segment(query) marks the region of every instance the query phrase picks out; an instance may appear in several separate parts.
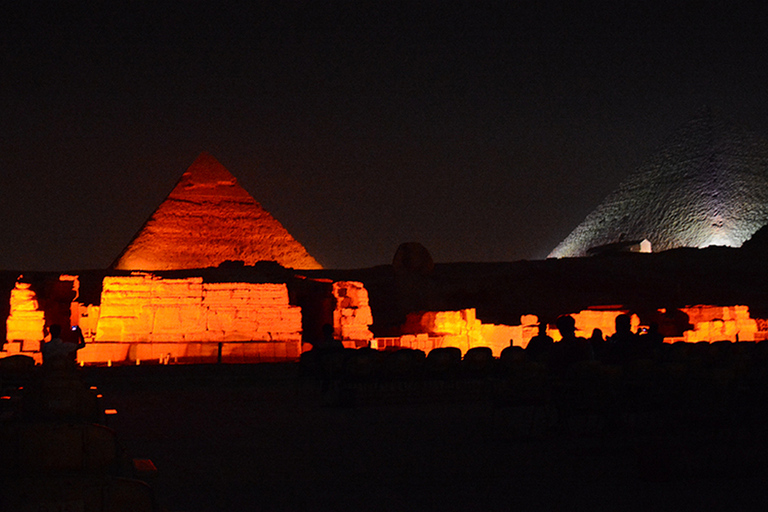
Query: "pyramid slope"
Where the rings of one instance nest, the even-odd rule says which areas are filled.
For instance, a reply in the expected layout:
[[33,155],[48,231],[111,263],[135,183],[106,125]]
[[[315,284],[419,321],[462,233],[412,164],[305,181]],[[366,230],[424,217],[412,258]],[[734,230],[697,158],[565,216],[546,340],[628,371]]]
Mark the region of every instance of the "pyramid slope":
[[227,260],[239,260],[249,265],[262,261],[274,261],[285,267],[300,269],[317,269],[322,267],[287,231],[283,226],[253,199],[237,182],[236,178],[210,154],[202,153],[187,170],[171,192],[113,264],[112,268],[123,270],[171,270],[214,267]]
[[624,182],[611,194],[562,242],[552,252],[549,257],[586,257],[588,249],[619,242],[648,239],[654,252],[681,247],[701,248],[712,245],[739,247],[768,221],[768,143],[706,108],[699,116],[681,127],[652,159]]

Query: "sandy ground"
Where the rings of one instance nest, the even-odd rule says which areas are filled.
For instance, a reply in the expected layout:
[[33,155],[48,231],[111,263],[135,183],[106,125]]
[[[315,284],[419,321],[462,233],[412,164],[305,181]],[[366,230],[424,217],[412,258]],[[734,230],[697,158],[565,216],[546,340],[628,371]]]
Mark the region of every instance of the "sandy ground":
[[665,424],[635,418],[637,432],[606,435],[602,419],[588,416],[575,420],[567,431],[552,432],[553,411],[528,407],[493,407],[482,384],[451,386],[435,383],[417,386],[393,384],[373,389],[361,389],[355,407],[328,407],[316,382],[299,380],[293,365],[260,365],[252,367],[194,369],[179,367],[92,370],[86,377],[104,393],[104,405],[119,412],[108,420],[132,456],[152,458],[160,471],[153,484],[159,503],[169,511],[318,510],[393,511],[404,510],[764,510],[768,504],[768,481],[760,455],[765,443],[750,444],[743,435],[707,430],[692,442],[684,433],[664,434]]

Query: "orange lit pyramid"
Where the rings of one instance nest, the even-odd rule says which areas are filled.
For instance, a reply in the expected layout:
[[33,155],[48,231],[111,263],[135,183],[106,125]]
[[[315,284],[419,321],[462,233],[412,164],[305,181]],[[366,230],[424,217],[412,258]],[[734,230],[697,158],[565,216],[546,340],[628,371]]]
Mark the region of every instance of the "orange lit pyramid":
[[227,260],[242,261],[248,266],[261,261],[274,261],[285,267],[301,269],[315,269],[322,268],[303,246],[245,190],[238,184],[236,178],[210,154],[202,153],[187,170],[174,188],[112,265],[117,270],[170,270],[215,267]]

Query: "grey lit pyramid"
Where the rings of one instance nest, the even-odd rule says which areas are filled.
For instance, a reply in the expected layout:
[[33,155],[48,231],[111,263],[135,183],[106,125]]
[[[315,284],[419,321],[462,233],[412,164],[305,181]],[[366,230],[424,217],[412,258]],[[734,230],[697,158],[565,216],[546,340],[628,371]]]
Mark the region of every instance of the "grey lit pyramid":
[[677,130],[662,147],[660,151],[605,199],[571,234],[552,251],[549,257],[578,257],[587,255],[588,251],[607,246],[638,242],[647,239],[655,252],[682,247],[702,248],[713,245],[739,247],[759,229],[768,223],[768,142],[742,129],[709,109],[702,109],[700,115]]
[[260,261],[274,261],[285,267],[301,269],[317,269],[322,267],[287,231],[282,225],[263,208],[238,184],[236,179],[210,154],[202,153],[187,170],[171,192],[113,264],[112,268],[124,270],[170,270],[214,267],[227,260],[242,261],[249,266]]

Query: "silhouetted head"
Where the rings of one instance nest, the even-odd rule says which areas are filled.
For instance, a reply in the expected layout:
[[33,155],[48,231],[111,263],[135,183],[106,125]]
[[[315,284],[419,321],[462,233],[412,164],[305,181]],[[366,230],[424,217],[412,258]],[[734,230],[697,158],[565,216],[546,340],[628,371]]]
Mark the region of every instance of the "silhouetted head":
[[621,314],[616,317],[615,321],[616,331],[618,333],[626,333],[631,331],[631,317],[625,314]]
[[590,339],[593,340],[603,340],[603,334],[601,329],[598,328],[594,328]]
[[547,333],[547,323],[545,322],[540,322],[538,325],[538,334],[541,336],[545,336]]
[[61,333],[61,326],[57,324],[53,324],[49,326],[49,331],[51,335],[51,338],[59,338]]
[[575,332],[575,320],[569,315],[563,315],[558,317],[556,321],[556,326],[560,333],[563,338],[569,337],[573,337]]

